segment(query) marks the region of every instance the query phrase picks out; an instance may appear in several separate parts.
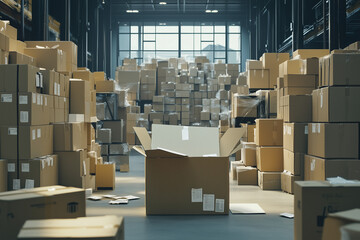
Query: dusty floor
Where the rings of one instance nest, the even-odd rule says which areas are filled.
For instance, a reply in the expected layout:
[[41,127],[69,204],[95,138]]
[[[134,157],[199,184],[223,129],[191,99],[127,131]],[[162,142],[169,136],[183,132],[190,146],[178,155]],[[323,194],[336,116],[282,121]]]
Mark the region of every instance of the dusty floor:
[[144,157],[132,151],[130,162],[130,173],[116,173],[116,189],[113,191],[102,191],[94,193],[94,195],[112,194],[119,195],[135,195],[141,198],[138,200],[131,201],[126,205],[108,205],[109,200],[104,200],[96,202],[87,200],[87,216],[110,214],[120,215],[125,217],[125,239],[154,239],[158,240],[181,239],[195,239],[199,240],[204,239],[208,240],[213,239],[268,239],[285,240],[293,239],[293,219],[280,218],[279,214],[284,212],[293,213],[293,196],[288,194],[277,191],[262,191],[256,186],[239,186],[233,181],[230,182],[230,193],[231,203],[257,203],[266,211],[265,215],[232,215],[231,212],[229,216],[146,216],[144,200],[145,194],[144,190],[145,186],[144,177]]

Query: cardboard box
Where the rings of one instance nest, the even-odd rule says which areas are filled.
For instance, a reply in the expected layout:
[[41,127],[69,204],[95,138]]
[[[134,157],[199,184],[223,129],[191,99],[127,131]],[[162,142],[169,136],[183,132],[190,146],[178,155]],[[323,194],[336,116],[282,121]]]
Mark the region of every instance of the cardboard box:
[[308,128],[308,124],[306,123],[284,123],[283,126],[284,130],[283,131],[283,148],[293,152],[300,153],[307,153]]
[[328,214],[360,207],[360,203],[358,200],[360,196],[360,183],[346,184],[332,184],[326,181],[299,181],[294,184],[294,208],[294,234],[295,240],[304,239],[321,239],[324,221]]
[[283,144],[283,120],[281,119],[256,119],[256,137],[255,141],[257,146],[282,146]]
[[96,82],[96,92],[100,92],[98,93],[105,92],[114,92],[115,90],[115,82],[111,80],[106,80],[108,81],[100,81]]
[[292,59],[290,60],[284,61],[283,63],[279,64],[279,76],[280,78],[284,78],[285,75],[294,74],[303,74],[302,69],[302,60],[298,59]]
[[8,37],[13,39],[17,39],[17,29],[10,25],[10,22],[6,20],[1,20],[0,23],[0,32]]
[[310,75],[292,74],[288,74],[284,75],[284,87],[288,87],[307,88],[311,88],[315,89],[315,79],[316,81],[315,75]]
[[95,83],[99,81],[105,81],[106,77],[106,76],[105,72],[94,72],[93,74]]
[[264,70],[265,69],[269,69],[270,77],[270,88],[274,87],[275,84],[276,86],[277,78],[279,75],[279,65],[284,62],[284,61],[289,60],[289,54],[287,53],[264,53],[261,58]]
[[[118,75],[116,80],[119,85],[121,89],[128,89],[129,92],[135,92],[135,93],[139,91],[140,77],[140,72],[138,71],[117,71]],[[160,71],[158,74],[159,74],[160,77]]]
[[256,128],[256,124],[242,124],[240,125],[246,129],[245,135],[244,135],[246,139],[247,142],[255,142],[254,139],[254,129]]
[[89,83],[90,90],[93,90],[95,85],[94,76],[92,72],[88,69],[87,68],[83,70],[78,70],[73,72],[73,78],[78,79],[80,79],[88,81]]
[[18,128],[15,126],[5,127],[1,127],[0,133],[1,135],[1,143],[8,143],[6,144],[1,144],[1,158],[8,159],[30,159],[42,156],[49,155],[53,153],[53,126],[49,125],[42,125],[38,126],[21,126]]
[[294,192],[294,183],[295,181],[299,181],[304,180],[299,176],[295,176],[288,172],[285,172],[285,171],[281,173],[281,190],[288,193],[293,194]]
[[270,85],[269,80],[270,82],[269,70],[265,69],[261,70],[248,70],[248,74],[247,85],[250,87],[248,88],[262,89],[266,89],[270,88]]
[[54,140],[54,150],[55,152],[62,151],[75,151],[79,149],[86,149],[87,147],[87,127],[85,123],[81,123],[80,122],[76,123],[57,123],[53,125],[54,127],[53,142]]
[[45,47],[53,48],[54,49],[58,49],[64,52],[65,54],[65,67],[65,71],[72,72],[76,70],[77,62],[78,49],[77,45],[73,42],[69,41],[27,41],[25,42],[28,48],[34,48],[38,46]]
[[114,154],[114,155],[118,154],[123,155],[127,155],[129,152],[129,147],[127,143],[115,144],[114,143],[109,145],[109,154]]
[[105,164],[107,163],[103,164],[97,164],[96,169],[96,189],[108,188],[115,189],[115,163],[111,163]]
[[37,66],[36,58],[35,60],[33,57],[23,54],[22,54],[18,52],[9,52],[8,57],[8,63],[11,64],[25,64],[30,65]]
[[89,82],[87,81],[76,79],[70,79],[70,89],[71,87],[70,96],[70,113],[73,114],[84,114],[84,120],[85,122],[89,122],[91,121],[90,116],[90,110],[91,93],[90,91]]
[[258,171],[258,183],[259,187],[263,190],[281,190],[281,172],[266,172]]
[[[351,210],[343,211],[329,214],[326,218],[324,224],[323,232],[322,237],[323,240],[341,240],[348,236],[348,239],[354,239],[358,238],[359,227],[360,219],[360,209],[353,209]],[[355,226],[358,228],[354,228],[355,231],[347,231],[347,226]]]
[[7,185],[8,170],[7,165],[7,160],[1,159],[0,160],[0,192],[4,192],[8,190]]
[[124,240],[124,222],[123,217],[119,217],[114,215],[103,216],[87,217],[71,219],[57,219],[35,220],[27,220],[19,233],[18,239],[41,239],[39,238],[53,240],[61,238],[76,239],[95,239]]
[[263,63],[260,61],[256,60],[252,60],[248,59],[246,62],[246,69],[249,70],[260,70],[264,69],[263,67]]
[[232,178],[233,180],[237,180],[237,173],[236,168],[239,166],[244,166],[242,162],[243,161],[236,160],[235,161],[231,161],[231,172]]
[[241,159],[244,163],[245,166],[256,166],[256,144],[254,143],[247,142],[243,142],[241,143],[243,147],[241,151]]
[[359,132],[357,123],[309,123],[308,127],[309,131],[308,140],[308,154],[311,155],[323,158],[349,158],[356,159],[358,158],[359,142]]
[[[89,160],[89,171],[87,171],[88,174],[86,175],[91,175],[89,174],[95,175],[96,173],[96,166],[98,162],[98,156],[96,151],[88,151],[87,154],[87,156]],[[95,185],[94,188],[95,190]]]
[[283,99],[284,116],[284,121],[287,122],[311,122],[312,116],[312,97],[309,95],[287,95],[282,97]]
[[58,159],[57,155],[50,155],[42,157],[28,160],[19,160],[19,173],[21,188],[29,188],[49,186],[58,184]]
[[35,58],[38,66],[39,67],[45,68],[50,70],[61,71],[67,71],[66,64],[66,53],[58,49],[42,48],[25,48],[24,51],[25,54],[34,58]]
[[103,127],[106,128],[111,129],[111,142],[114,143],[120,143],[125,141],[124,134],[124,121],[122,120],[118,121],[104,121],[103,123]]
[[85,150],[81,149],[80,150],[68,152],[55,152],[58,156],[59,178],[59,184],[65,186],[71,186],[75,187],[84,188],[85,185],[84,176],[88,174],[86,171],[86,164],[87,154]]
[[360,87],[326,87],[320,89],[314,90],[312,95],[313,117],[314,122],[360,122]]
[[66,107],[68,104],[68,102],[66,98],[55,96],[53,96],[54,104],[54,122],[56,123],[65,122],[66,118],[65,114],[68,113],[68,107],[66,111]]
[[315,58],[313,57],[319,58],[329,54],[329,50],[327,49],[299,49],[293,52],[293,58],[304,59],[311,58]]
[[258,172],[256,168],[252,167],[238,166],[236,167],[237,177],[237,184],[240,185],[257,185],[258,181],[257,176]]
[[310,180],[317,180],[322,181],[328,178],[333,177],[340,177],[351,180],[360,180],[360,160],[356,159],[325,159],[312,156],[308,155],[305,155],[305,172],[304,179],[305,181]]
[[283,94],[284,96],[289,95],[303,95],[312,94],[312,93],[314,89],[313,87],[308,88],[298,87],[287,87],[283,89]]
[[128,172],[129,170],[129,155],[110,155],[109,158],[109,162],[111,162],[115,163],[116,167],[116,171],[124,172]]
[[0,81],[0,92],[10,92],[14,93],[18,91],[21,92],[33,92],[33,93],[37,92],[37,87],[41,87],[40,79],[38,74],[39,70],[38,68],[30,65],[0,65],[0,76],[2,76],[3,81]]
[[[229,214],[229,161],[228,156],[236,152],[240,149],[238,143],[245,131],[241,128],[230,128],[219,141],[219,132],[217,128],[195,127],[188,127],[165,125],[160,125],[152,124],[152,139],[145,128],[135,128],[135,131],[144,149],[137,147],[133,148],[146,156],[145,176],[146,176],[146,215],[163,214]],[[204,164],[208,167],[203,171]],[[177,169],[175,172],[170,169]],[[205,199],[200,201],[200,197]],[[189,139],[184,142],[183,139]],[[203,143],[206,138],[206,144]]]
[[[85,190],[76,188],[71,188],[60,186],[47,186],[49,187],[44,187],[6,192],[0,194],[0,234],[5,239],[13,240],[17,239],[17,235],[26,220],[35,219],[60,218],[67,218],[84,217],[86,212],[85,194]],[[7,216],[13,216],[10,218]]]
[[1,49],[0,50],[0,64],[8,64],[9,62],[9,52],[5,51]]
[[101,128],[103,129],[98,129],[97,134],[96,141],[100,143],[111,143],[111,129],[105,128]]
[[304,177],[304,153],[294,152],[284,149],[283,154],[284,160],[283,165],[284,163],[284,170],[294,175]]
[[283,148],[281,147],[257,147],[256,152],[257,156],[256,154],[257,168],[262,172],[282,172],[283,170]]
[[49,70],[43,69],[45,70],[40,70],[40,74],[41,73],[43,77],[44,93],[50,95],[54,95],[59,96],[60,94],[60,89],[58,75],[56,77],[56,72],[53,70]]

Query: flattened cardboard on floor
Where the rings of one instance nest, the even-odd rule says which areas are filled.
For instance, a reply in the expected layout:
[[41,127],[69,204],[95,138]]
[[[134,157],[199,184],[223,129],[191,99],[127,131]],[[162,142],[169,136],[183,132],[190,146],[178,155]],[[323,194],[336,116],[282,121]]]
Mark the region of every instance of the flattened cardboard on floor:
[[321,239],[322,235],[323,225],[326,216],[330,213],[353,209],[354,208],[360,208],[360,182],[356,182],[352,184],[337,184],[333,185],[326,181],[296,181],[294,187],[294,240],[311,239]]
[[91,239],[123,240],[124,238],[124,221],[123,217],[109,215],[105,216],[100,216],[71,219],[57,219],[35,220],[27,220],[19,233],[18,239],[31,239],[35,238],[53,240],[61,238]]
[[[60,186],[50,186],[48,187],[43,187],[31,189],[27,189],[2,193],[0,195],[0,232],[1,236],[8,240],[16,240],[19,231],[27,219],[35,219],[58,218],[67,218],[84,217],[86,209],[85,190],[77,188],[71,188]],[[12,215],[12,218],[7,217]]]
[[[220,140],[216,138],[218,142],[219,156],[206,156],[192,157],[163,148],[153,149],[150,136],[144,128],[134,128],[134,129],[144,149],[135,146],[134,149],[146,156],[145,176],[146,176],[146,215],[167,214],[228,214],[229,210],[229,160],[228,156],[234,153],[240,149],[239,143],[240,139],[244,133],[244,129],[240,128],[232,128],[227,131]],[[198,138],[199,142],[195,142],[193,147],[202,144],[209,147],[210,145],[204,144],[207,138]],[[202,192],[206,195],[206,199],[200,201],[196,196],[202,196]],[[188,127],[190,139],[193,135],[192,131],[194,127]],[[177,136],[181,139],[174,142],[181,144],[182,136],[181,131]],[[211,132],[204,135],[207,136],[214,134],[212,129],[204,128]],[[158,133],[154,133],[162,126],[157,126],[152,132],[153,135]],[[206,149],[202,152],[212,152],[212,149]],[[207,130],[195,130],[202,133]],[[193,150],[187,152],[194,154]],[[169,127],[180,128],[177,126],[171,126]],[[214,208],[216,202],[218,203],[216,208]]]

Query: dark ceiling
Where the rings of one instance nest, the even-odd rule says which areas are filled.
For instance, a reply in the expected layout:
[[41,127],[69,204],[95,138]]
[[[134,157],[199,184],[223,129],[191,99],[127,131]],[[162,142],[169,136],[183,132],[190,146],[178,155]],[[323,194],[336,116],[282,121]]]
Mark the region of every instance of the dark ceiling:
[[[209,19],[220,20],[241,20],[245,18],[249,10],[248,4],[249,0],[111,0],[111,5],[112,17],[119,19],[135,19],[137,18],[143,20],[164,20],[168,19],[175,20],[205,20]],[[140,13],[126,13],[126,10],[138,10]],[[206,13],[205,10],[218,10],[218,13]],[[166,2],[166,5],[158,4],[161,2]]]

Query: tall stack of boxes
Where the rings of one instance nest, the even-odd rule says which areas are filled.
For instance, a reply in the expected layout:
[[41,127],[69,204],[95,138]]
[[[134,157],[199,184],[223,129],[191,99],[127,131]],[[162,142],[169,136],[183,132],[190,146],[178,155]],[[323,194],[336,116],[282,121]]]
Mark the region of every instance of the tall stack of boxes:
[[337,50],[326,56],[320,59],[320,63],[319,67],[320,75],[319,83],[321,88],[313,91],[312,96],[312,123],[309,123],[308,148],[308,153],[305,157],[305,172],[304,176],[305,180],[325,180],[330,177],[335,177],[339,176],[348,179],[359,179],[360,166],[359,155],[359,132],[360,112],[359,103],[360,85],[358,77],[359,71],[358,64],[360,61],[360,55],[358,52]]
[[255,140],[257,147],[256,151],[256,155],[258,174],[258,184],[262,190],[281,190],[281,174],[283,170],[283,119],[256,119],[256,131]]
[[141,70],[140,73],[140,100],[152,100],[153,96],[155,95],[156,89],[156,70]]

